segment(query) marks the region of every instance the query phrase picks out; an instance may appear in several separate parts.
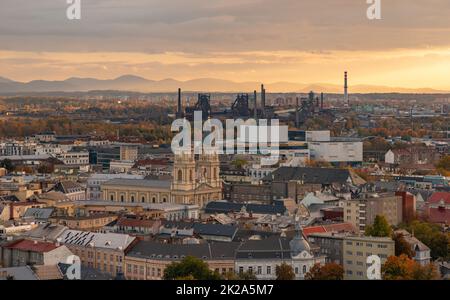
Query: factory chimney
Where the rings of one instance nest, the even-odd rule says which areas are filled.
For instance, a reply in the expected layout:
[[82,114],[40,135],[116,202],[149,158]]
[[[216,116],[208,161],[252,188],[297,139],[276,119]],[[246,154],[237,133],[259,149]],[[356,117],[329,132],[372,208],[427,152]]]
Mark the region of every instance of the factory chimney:
[[323,111],[324,105],[324,94],[322,91],[321,96],[321,108]]
[[179,88],[178,91],[178,95],[177,112],[177,118],[181,118],[183,116],[182,109],[182,105],[181,92],[181,88]]
[[266,94],[265,96],[265,91],[264,84],[261,84],[261,113],[262,111],[261,115],[263,119],[265,116],[265,107],[266,105],[265,100],[266,100],[265,98]]
[[350,106],[348,92],[348,73],[349,72],[345,71],[344,78],[344,101],[347,106]]
[[299,128],[300,122],[299,117],[300,119],[299,110],[300,106],[299,101],[299,97],[296,97],[296,102],[295,119],[295,124],[296,128]]
[[257,92],[258,91],[254,90],[254,119],[257,120],[258,118],[258,112],[257,97]]

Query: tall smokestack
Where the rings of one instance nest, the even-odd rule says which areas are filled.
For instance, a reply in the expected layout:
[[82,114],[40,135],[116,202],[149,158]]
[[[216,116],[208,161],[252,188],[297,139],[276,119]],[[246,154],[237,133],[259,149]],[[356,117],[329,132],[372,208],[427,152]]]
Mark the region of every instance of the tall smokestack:
[[349,106],[350,102],[349,104],[348,87],[348,75],[347,71],[345,71],[344,78],[344,102]]
[[299,101],[299,97],[296,97],[296,102],[295,119],[295,124],[296,128],[299,128],[299,124],[300,122],[299,117],[300,119],[299,110],[299,105],[300,107]]
[[258,91],[254,90],[254,119],[257,120],[258,118],[258,112],[257,97],[257,92]]
[[265,96],[265,91],[264,84],[261,84],[261,109],[262,113],[261,115],[264,119],[265,115],[265,105],[266,107],[265,99],[266,101]]
[[182,103],[181,96],[181,88],[179,88],[178,91],[178,98],[177,113],[177,117],[180,118],[181,118],[183,114],[182,111],[182,105],[181,101]]
[[321,108],[323,111],[324,105],[324,94],[322,91],[321,96]]

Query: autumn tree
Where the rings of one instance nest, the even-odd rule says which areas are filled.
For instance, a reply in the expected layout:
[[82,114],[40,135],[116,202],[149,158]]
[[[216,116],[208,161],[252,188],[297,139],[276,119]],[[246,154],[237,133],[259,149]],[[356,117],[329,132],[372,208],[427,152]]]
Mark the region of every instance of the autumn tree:
[[393,235],[393,239],[395,243],[395,256],[399,256],[403,254],[409,257],[409,258],[413,258],[415,256],[415,252],[411,247],[409,243],[407,242],[402,233],[397,233]]
[[322,266],[318,263],[316,263],[305,276],[306,281],[307,280],[343,280],[344,271],[342,266],[338,264],[334,263],[329,263]]
[[291,266],[285,263],[280,264],[282,265],[276,266],[275,271],[276,276],[277,274],[277,280],[293,280],[295,279],[295,275],[294,271]]
[[439,278],[437,271],[433,264],[422,266],[406,255],[403,254],[399,256],[392,256],[388,257],[387,261],[383,264],[382,269],[382,278],[385,280],[434,280]]
[[373,225],[370,225],[366,227],[365,233],[367,236],[380,237],[387,237],[391,236],[391,232],[392,230],[385,217],[381,215],[377,215],[375,218]]
[[174,262],[168,265],[164,271],[164,280],[180,280],[188,278],[192,280],[219,280],[222,278],[219,274],[212,272],[209,268],[207,263],[200,259],[190,256],[188,256],[180,262]]
[[295,274],[292,267],[289,265],[285,263],[280,264],[282,265],[277,265],[276,268],[276,272],[277,280],[294,280],[295,278]]
[[443,156],[436,165],[436,170],[437,168],[438,172],[445,176],[450,176],[450,155],[445,155],[447,156]]

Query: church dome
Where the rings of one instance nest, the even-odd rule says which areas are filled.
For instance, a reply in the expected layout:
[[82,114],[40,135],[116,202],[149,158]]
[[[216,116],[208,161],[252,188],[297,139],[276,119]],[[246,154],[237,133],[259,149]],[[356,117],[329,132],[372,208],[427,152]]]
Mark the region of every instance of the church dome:
[[304,251],[306,251],[310,254],[310,246],[308,242],[304,239],[302,228],[298,229],[295,237],[291,240],[289,244],[291,252],[293,256],[297,256],[298,255]]

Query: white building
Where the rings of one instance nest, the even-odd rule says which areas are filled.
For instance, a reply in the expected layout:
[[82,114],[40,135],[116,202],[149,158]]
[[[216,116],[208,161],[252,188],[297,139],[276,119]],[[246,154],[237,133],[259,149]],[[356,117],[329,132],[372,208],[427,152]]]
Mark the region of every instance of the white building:
[[328,142],[309,142],[308,146],[310,150],[311,159],[319,161],[324,161],[332,163],[349,162],[363,162],[363,143],[359,141],[330,141]]
[[243,244],[239,248],[236,252],[235,269],[239,273],[247,272],[255,274],[258,279],[263,280],[272,280],[276,279],[276,267],[284,263],[292,267],[295,274],[295,279],[299,280],[303,280],[308,272],[316,263],[325,264],[325,256],[315,257],[311,250],[308,242],[304,239],[302,230],[300,229],[292,240],[281,237],[271,237],[261,240],[249,240]]
[[89,164],[89,152],[67,152],[65,153],[61,153],[56,155],[56,157],[60,160],[66,165],[84,165]]
[[143,175],[120,174],[93,174],[87,181],[86,200],[102,200],[101,184],[108,181],[115,179],[144,179]]

